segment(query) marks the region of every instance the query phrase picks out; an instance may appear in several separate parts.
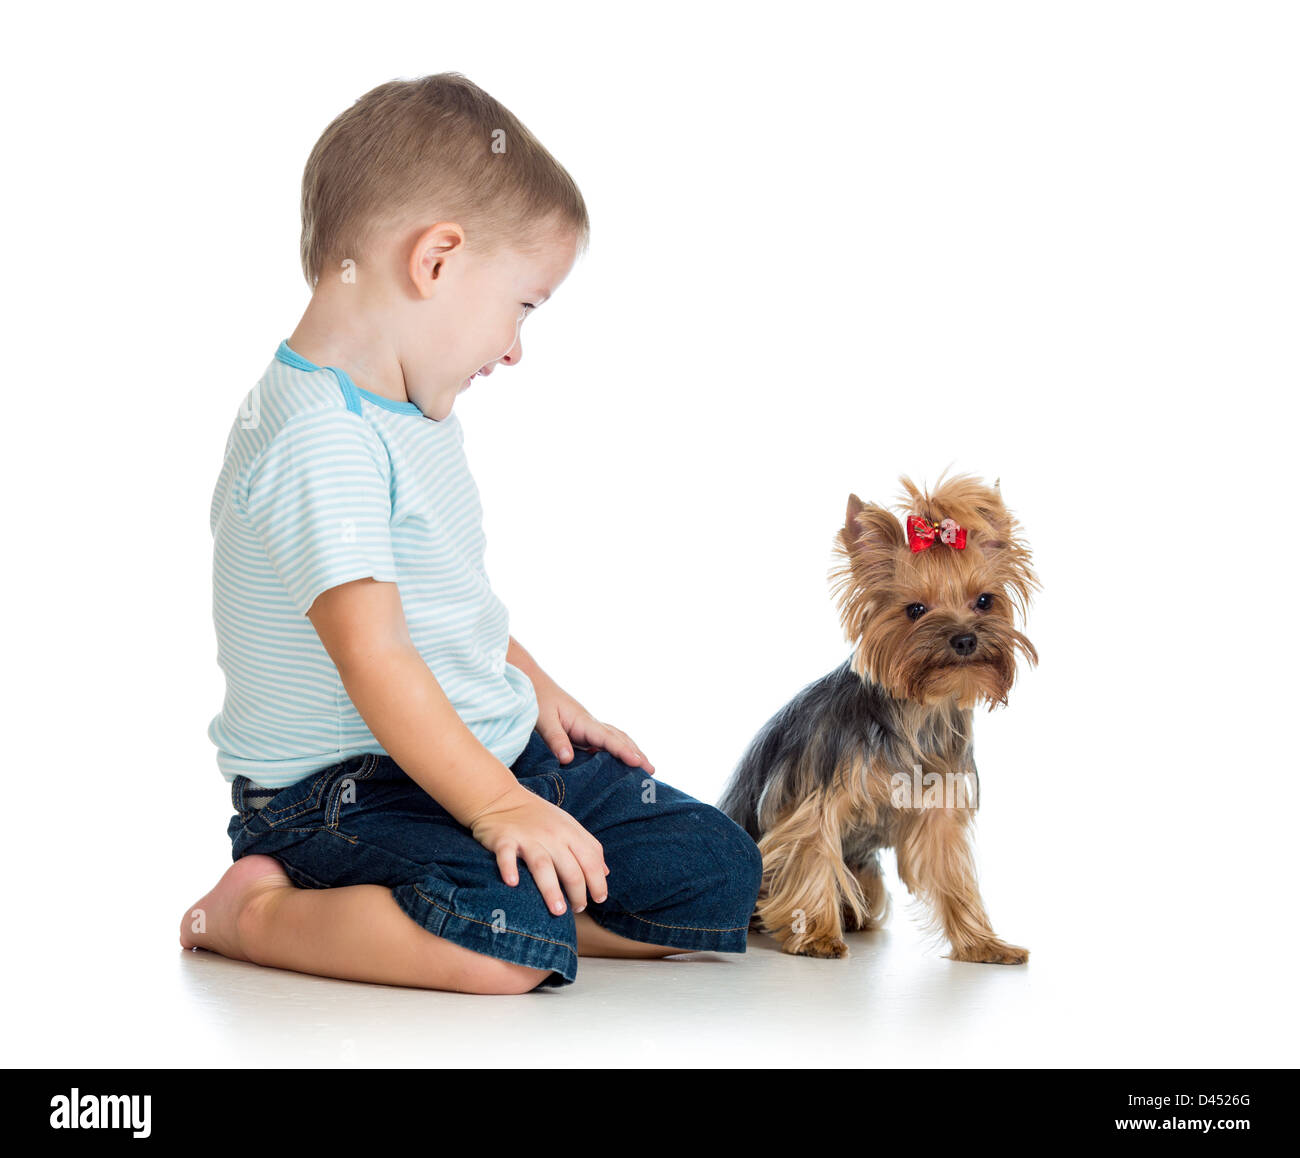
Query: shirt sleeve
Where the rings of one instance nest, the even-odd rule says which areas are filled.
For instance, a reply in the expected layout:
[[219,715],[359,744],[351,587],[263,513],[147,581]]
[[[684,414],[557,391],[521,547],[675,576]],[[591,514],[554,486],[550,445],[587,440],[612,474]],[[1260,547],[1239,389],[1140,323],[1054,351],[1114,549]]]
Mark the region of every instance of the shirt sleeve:
[[250,464],[244,496],[244,512],[298,613],[304,616],[320,593],[343,583],[366,577],[396,582],[397,574],[391,538],[391,464],[382,441],[363,419],[347,410],[329,410],[292,417]]

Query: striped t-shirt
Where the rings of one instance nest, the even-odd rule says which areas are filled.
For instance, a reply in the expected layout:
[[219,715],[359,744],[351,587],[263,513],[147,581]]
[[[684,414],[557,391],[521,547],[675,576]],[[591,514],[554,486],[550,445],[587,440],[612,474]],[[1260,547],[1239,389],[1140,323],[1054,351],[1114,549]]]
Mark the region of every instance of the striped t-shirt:
[[484,565],[485,540],[479,496],[464,454],[462,429],[454,413],[441,420],[427,419],[414,403],[393,401],[357,387],[342,369],[315,366],[282,343],[262,377],[246,397],[230,432],[209,515],[214,540],[213,613],[226,688],[223,707],[207,728],[224,779],[242,775],[265,787],[284,787],[356,754],[385,751],[358,714],[306,613],[321,591],[366,576],[397,584],[410,638],[467,728],[507,767],[523,752],[537,719],[538,707],[531,681],[505,658],[509,640],[507,609],[491,589]]

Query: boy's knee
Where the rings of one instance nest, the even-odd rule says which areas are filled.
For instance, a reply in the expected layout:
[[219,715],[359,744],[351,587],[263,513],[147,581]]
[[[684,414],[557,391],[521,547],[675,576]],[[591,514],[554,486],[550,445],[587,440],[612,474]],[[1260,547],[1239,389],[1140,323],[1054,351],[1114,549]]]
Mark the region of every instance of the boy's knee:
[[502,995],[527,993],[534,989],[551,974],[552,970],[529,967],[475,953],[476,960],[470,962],[462,972],[457,987],[465,992]]
[[762,855],[756,843],[748,833],[744,833],[742,829],[746,844],[746,862],[747,880],[749,880],[756,892],[761,886],[763,871]]
[[753,893],[756,898],[761,887],[762,877],[762,856],[756,843],[742,828],[729,821],[735,828],[735,839],[737,847],[738,867],[737,872],[743,888]]
[[737,874],[744,880],[752,880],[756,885],[761,878],[762,858],[756,842],[742,827],[716,807],[707,806],[710,820],[716,832],[718,853],[733,860]]
[[738,903],[742,898],[755,899],[760,889],[762,876],[762,857],[757,845],[745,830],[715,807],[701,804],[696,814],[696,820],[704,829],[704,842],[716,860],[717,876],[714,887],[720,887]]

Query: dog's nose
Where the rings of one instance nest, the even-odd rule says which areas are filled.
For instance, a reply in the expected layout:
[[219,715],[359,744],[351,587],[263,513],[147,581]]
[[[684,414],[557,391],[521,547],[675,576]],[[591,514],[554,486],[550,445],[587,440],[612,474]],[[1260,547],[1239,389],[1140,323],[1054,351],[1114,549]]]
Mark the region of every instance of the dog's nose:
[[961,633],[950,638],[950,645],[959,655],[966,656],[971,654],[975,651],[977,644],[976,636],[972,633]]

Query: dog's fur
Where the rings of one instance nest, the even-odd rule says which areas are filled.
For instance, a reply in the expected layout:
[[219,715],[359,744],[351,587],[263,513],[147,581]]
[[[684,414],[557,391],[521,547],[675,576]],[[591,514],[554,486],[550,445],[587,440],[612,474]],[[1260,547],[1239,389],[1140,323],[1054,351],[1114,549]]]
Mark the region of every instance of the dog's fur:
[[991,927],[978,889],[970,830],[979,795],[972,750],[972,707],[1004,705],[1015,678],[1017,655],[1036,664],[1036,649],[1017,627],[1038,584],[1017,522],[1004,506],[999,490],[965,474],[940,482],[927,494],[903,476],[900,509],[936,524],[951,518],[968,533],[963,550],[942,541],[913,553],[900,522],[884,508],[850,495],[844,528],[835,535],[836,564],[829,576],[847,640],[856,645],[846,663],[802,690],[761,729],[742,758],[718,807],[756,839],[763,857],[763,882],[752,925],[776,936],[786,952],[819,957],[845,957],[844,930],[874,929],[886,918],[890,902],[881,878],[880,849],[895,849],[899,879],[931,910],[930,930],[946,934],[955,960],[1013,964],[1026,962],[1029,951],[1000,940]]

